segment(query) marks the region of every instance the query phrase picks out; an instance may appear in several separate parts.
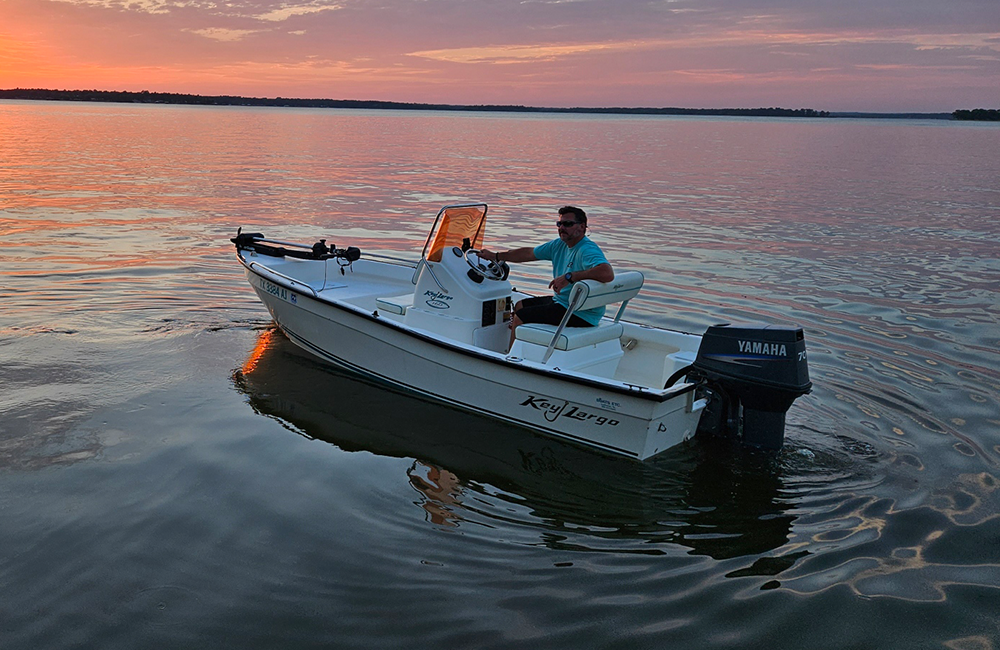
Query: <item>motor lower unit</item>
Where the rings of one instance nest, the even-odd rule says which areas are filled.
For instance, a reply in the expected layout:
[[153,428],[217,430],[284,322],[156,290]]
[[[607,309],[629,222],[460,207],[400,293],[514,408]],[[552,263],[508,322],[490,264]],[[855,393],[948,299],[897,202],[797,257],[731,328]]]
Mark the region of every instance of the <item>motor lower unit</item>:
[[812,384],[809,379],[803,330],[796,326],[755,323],[715,324],[706,331],[688,375],[689,379],[702,381],[708,403],[699,425],[699,431],[740,437],[745,445],[778,450],[783,444],[786,413],[795,399],[809,392]]

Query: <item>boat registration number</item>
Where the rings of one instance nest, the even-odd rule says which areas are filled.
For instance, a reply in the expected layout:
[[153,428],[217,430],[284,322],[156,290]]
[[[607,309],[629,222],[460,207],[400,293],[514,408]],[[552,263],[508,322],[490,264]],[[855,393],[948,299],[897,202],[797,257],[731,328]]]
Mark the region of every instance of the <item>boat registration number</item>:
[[263,278],[258,278],[261,289],[265,292],[286,301],[294,303],[296,302],[296,295],[285,288],[275,284]]

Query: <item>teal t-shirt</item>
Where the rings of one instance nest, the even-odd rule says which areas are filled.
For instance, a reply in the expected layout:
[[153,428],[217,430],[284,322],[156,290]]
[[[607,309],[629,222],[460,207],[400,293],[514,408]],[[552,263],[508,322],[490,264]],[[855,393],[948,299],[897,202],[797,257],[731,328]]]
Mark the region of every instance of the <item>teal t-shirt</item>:
[[[551,260],[553,268],[553,278],[562,276],[569,272],[585,271],[608,261],[598,245],[585,236],[581,241],[571,248],[560,239],[555,239],[534,248],[534,254],[537,260]],[[597,325],[605,312],[605,306],[576,312],[575,314],[592,325]],[[568,308],[568,299],[573,285],[569,285],[553,298],[557,303]]]

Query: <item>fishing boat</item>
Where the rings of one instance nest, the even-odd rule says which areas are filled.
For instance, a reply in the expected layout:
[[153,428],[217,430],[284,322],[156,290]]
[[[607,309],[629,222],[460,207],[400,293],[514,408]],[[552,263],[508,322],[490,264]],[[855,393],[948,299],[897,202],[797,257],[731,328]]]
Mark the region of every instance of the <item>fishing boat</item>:
[[[711,326],[701,335],[659,328],[622,319],[628,303],[640,293],[645,279],[639,270],[616,270],[613,282],[579,281],[572,286],[567,313],[559,325],[525,324],[517,327],[510,345],[511,305],[530,295],[511,286],[508,266],[480,257],[486,233],[487,204],[446,205],[436,215],[417,263],[330,245],[323,238],[312,244],[289,242],[239,230],[232,241],[249,282],[279,328],[293,342],[331,364],[435,401],[596,449],[645,461],[700,434],[730,435],[751,446],[774,449],[783,445],[786,413],[795,399],[811,390],[802,327],[784,324],[728,323]],[[617,310],[592,328],[566,325],[576,311],[617,304]]]

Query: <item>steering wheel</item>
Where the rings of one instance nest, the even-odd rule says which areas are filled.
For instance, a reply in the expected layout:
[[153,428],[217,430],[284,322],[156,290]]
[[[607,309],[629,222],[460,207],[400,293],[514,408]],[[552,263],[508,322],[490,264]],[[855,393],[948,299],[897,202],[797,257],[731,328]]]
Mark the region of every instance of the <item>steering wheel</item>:
[[[509,274],[509,266],[504,262],[498,262],[484,259],[479,255],[480,251],[472,249],[468,249],[463,254],[464,259],[472,270],[484,278],[490,280],[499,281],[506,280]],[[476,260],[475,262],[469,254],[474,252]]]

